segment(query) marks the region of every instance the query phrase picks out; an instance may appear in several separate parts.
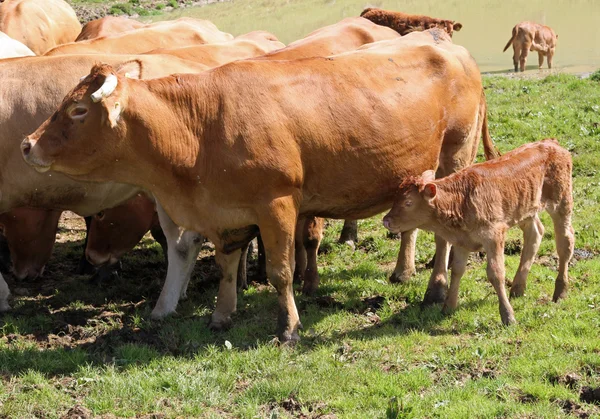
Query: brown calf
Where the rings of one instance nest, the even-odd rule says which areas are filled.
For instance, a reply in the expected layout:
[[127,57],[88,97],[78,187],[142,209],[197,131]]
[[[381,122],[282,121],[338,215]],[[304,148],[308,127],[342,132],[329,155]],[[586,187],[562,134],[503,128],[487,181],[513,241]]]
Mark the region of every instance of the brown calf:
[[503,52],[507,50],[512,43],[514,52],[513,56],[514,70],[517,72],[520,64],[520,71],[524,71],[529,50],[538,52],[539,69],[542,67],[545,55],[547,58],[548,64],[548,68],[552,68],[552,61],[558,37],[550,27],[541,25],[533,22],[524,21],[516,25],[512,31],[512,36],[504,48]]
[[571,178],[572,164],[570,153],[561,147],[555,139],[547,139],[536,143],[526,144],[494,160],[474,165],[442,179],[434,180],[433,172],[427,171],[419,178],[410,178],[401,185],[395,203],[390,211],[384,218],[384,224],[390,231],[399,232],[417,228],[434,231],[455,246],[450,288],[444,306],[444,312],[456,308],[460,280],[465,270],[469,253],[483,249],[487,254],[487,274],[499,297],[501,318],[504,324],[515,323],[514,314],[505,292],[504,285],[505,276],[504,255],[505,233],[511,226],[518,225],[524,233],[524,241],[520,264],[511,289],[511,297],[522,296],[525,289],[527,277],[542,239],[544,228],[538,216],[539,212],[545,209],[551,216],[554,226],[559,264],[553,300],[565,297],[568,285],[568,264],[572,256],[574,244],[574,233],[570,222],[573,208]]
[[462,24],[451,20],[439,19],[423,15],[412,15],[396,11],[392,11],[375,8],[367,8],[359,15],[379,25],[389,27],[393,29],[403,36],[414,31],[422,31],[434,28],[442,29],[452,36],[454,31],[461,31]]

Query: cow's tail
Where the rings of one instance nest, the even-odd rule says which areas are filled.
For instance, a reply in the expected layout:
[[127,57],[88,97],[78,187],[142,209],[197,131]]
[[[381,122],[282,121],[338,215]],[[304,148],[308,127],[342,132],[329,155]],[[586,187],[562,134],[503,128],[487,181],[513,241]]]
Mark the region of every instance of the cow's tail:
[[512,31],[512,36],[506,45],[503,50],[503,52],[505,52],[513,42],[516,36],[517,30],[517,26],[515,26]]
[[496,148],[492,139],[490,135],[488,127],[487,110],[487,104],[485,94],[482,89],[482,105],[483,115],[482,132],[484,152],[486,160],[490,160],[499,157],[501,154]]

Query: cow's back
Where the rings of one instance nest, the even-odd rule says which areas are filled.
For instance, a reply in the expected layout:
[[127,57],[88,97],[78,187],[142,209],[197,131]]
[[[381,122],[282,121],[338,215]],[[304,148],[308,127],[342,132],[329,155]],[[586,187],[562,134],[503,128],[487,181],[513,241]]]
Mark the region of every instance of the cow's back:
[[115,35],[121,33],[133,30],[140,29],[146,25],[136,20],[119,16],[105,16],[105,17],[88,22],[83,27],[80,34],[74,41],[81,41],[88,40],[105,36]]
[[14,39],[28,46],[33,52],[40,55],[57,45],[74,41],[81,30],[81,26],[72,8],[62,0],[6,0],[0,4],[0,31],[4,32]]

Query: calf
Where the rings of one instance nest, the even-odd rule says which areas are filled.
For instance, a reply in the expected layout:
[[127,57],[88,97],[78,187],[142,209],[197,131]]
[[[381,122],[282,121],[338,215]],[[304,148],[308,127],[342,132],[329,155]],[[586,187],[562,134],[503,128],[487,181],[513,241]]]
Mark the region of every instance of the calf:
[[440,19],[422,15],[412,15],[396,11],[392,11],[375,8],[365,8],[360,16],[382,26],[387,26],[396,31],[403,36],[414,31],[422,31],[434,28],[438,28],[444,30],[452,37],[454,31],[460,31],[463,24],[450,20]]
[[455,246],[450,288],[444,306],[444,312],[456,308],[460,280],[465,270],[469,252],[485,250],[487,254],[487,274],[499,297],[501,318],[504,324],[515,323],[514,314],[504,289],[505,272],[503,255],[506,230],[517,224],[524,232],[524,241],[520,264],[511,289],[511,297],[522,296],[526,286],[526,279],[542,239],[544,228],[538,216],[539,212],[545,209],[553,220],[559,263],[553,302],[565,297],[568,284],[568,264],[573,254],[574,236],[571,220],[573,206],[571,177],[572,163],[570,153],[561,147],[555,139],[547,139],[539,142],[524,145],[496,159],[468,167],[443,179],[435,180],[433,171],[426,171],[421,178],[411,177],[401,184],[395,203],[390,211],[384,218],[383,223],[391,232],[401,232],[417,228],[433,231]]
[[514,26],[512,32],[512,36],[504,48],[503,52],[507,50],[512,43],[514,52],[513,58],[514,69],[517,73],[519,66],[522,73],[525,69],[526,62],[529,51],[538,51],[538,56],[539,68],[543,66],[544,57],[547,57],[548,68],[552,68],[552,61],[555,51],[558,36],[550,27],[541,25],[533,22],[525,21]]

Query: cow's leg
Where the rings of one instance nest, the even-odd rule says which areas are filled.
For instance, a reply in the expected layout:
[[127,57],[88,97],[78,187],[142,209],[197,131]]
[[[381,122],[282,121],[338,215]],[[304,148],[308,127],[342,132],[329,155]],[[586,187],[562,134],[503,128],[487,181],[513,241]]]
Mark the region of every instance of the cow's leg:
[[525,71],[525,68],[528,54],[530,50],[532,43],[533,42],[527,42],[529,43],[524,43],[521,48],[520,61],[520,71],[523,72]]
[[292,284],[293,280],[292,269],[294,258],[294,236],[297,218],[297,208],[293,196],[276,198],[263,210],[259,214],[259,225],[265,248],[267,263],[267,276],[277,291],[279,304],[278,325],[278,335],[281,342],[294,342],[299,340],[298,330],[301,326],[295,303]]
[[487,255],[487,273],[488,279],[493,286],[498,296],[499,302],[499,309],[502,321],[503,324],[507,325],[516,323],[513,310],[508,299],[505,288],[505,276],[504,251],[504,237],[503,235],[492,242],[484,244]]
[[342,244],[347,244],[354,249],[356,244],[358,241],[358,228],[356,220],[345,220],[338,242]]
[[213,330],[223,330],[231,326],[231,314],[236,311],[237,299],[237,291],[236,287],[237,273],[241,255],[241,250],[237,250],[229,254],[225,254],[217,249],[215,259],[221,270],[222,276],[219,287],[215,311],[213,312],[209,326]]
[[571,224],[571,211],[552,211],[548,210],[553,220],[556,244],[559,260],[558,275],[555,284],[555,288],[553,297],[553,301],[556,302],[560,299],[565,298],[567,292],[569,279],[568,276],[568,265],[572,257],[574,249],[574,231]]
[[249,242],[242,250],[241,252],[237,274],[237,285],[238,289],[246,290],[248,289],[247,270],[247,260],[250,246]]
[[294,271],[293,282],[297,284],[302,284],[304,280],[304,276],[306,272],[308,261],[307,249],[304,245],[305,224],[308,222],[306,217],[299,217],[295,227],[294,239],[295,259],[295,266],[293,266]]
[[554,48],[550,48],[547,53],[547,58],[548,68],[551,69],[552,67],[552,63],[553,57],[555,50]]
[[306,220],[304,228],[303,241],[303,245],[306,250],[307,261],[305,274],[304,275],[304,283],[302,291],[304,295],[313,295],[317,290],[320,282],[320,278],[318,273],[317,258],[320,243],[323,237],[324,219],[319,217],[313,217]]
[[537,215],[518,224],[524,235],[523,248],[521,253],[520,264],[513,281],[510,291],[510,298],[523,296],[526,286],[527,278],[540,246],[544,232],[544,227]]
[[457,246],[453,246],[453,258],[451,272],[451,281],[447,296],[442,310],[444,313],[448,313],[456,309],[458,302],[458,296],[460,281],[465,272],[469,255],[469,251],[463,248]]
[[436,251],[436,255],[433,269],[424,298],[423,303],[426,305],[438,303],[442,303],[445,301],[447,288],[447,271],[450,249],[451,247],[449,243],[440,236],[436,234],[435,237]]
[[395,269],[389,279],[390,283],[404,283],[408,282],[411,276],[416,273],[415,262],[415,254],[416,242],[418,230],[414,229],[406,232],[401,233],[401,245]]
[[266,264],[266,260],[264,246],[260,233],[257,237],[257,243],[258,253],[257,257],[258,267],[258,276],[257,280],[261,283],[267,283]]
[[8,299],[10,295],[10,290],[1,273],[0,274],[0,312],[2,312],[7,311],[11,309],[10,305],[8,303]]
[[516,39],[513,43],[513,57],[514,71],[517,72],[519,67],[519,63],[521,52],[521,48],[520,44]]
[[75,274],[82,275],[93,274],[96,272],[96,268],[88,261],[85,252],[87,247],[88,239],[92,218],[93,217],[89,216],[84,218],[86,226],[86,235],[84,241],[83,250],[83,254],[80,260],[77,268]]
[[541,69],[543,65],[544,59],[544,53],[540,51],[538,51],[538,59],[539,69]]
[[175,312],[179,299],[186,296],[187,285],[192,272],[204,238],[197,233],[189,231],[185,231],[176,225],[166,213],[158,201],[156,204],[160,222],[168,244],[168,262],[167,277],[156,305],[151,315],[154,318],[161,318]]

